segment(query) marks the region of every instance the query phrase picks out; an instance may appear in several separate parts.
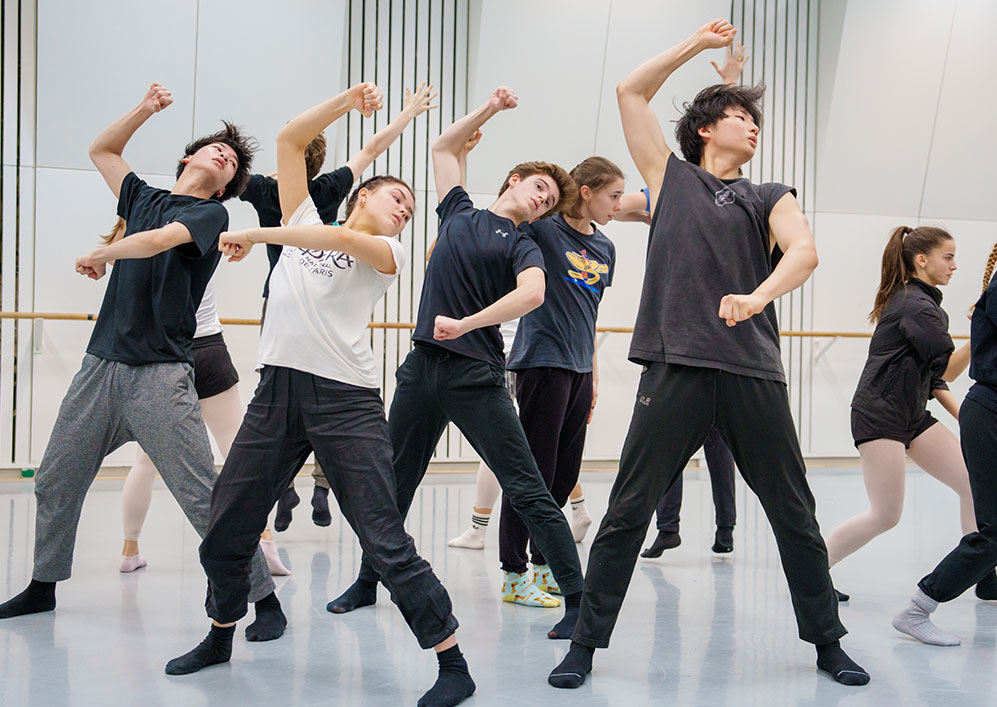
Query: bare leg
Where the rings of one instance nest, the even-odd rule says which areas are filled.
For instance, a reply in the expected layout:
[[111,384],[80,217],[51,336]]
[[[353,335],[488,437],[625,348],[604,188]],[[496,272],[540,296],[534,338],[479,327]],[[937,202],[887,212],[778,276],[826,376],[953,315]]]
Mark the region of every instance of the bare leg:
[[869,510],[842,523],[827,539],[827,547],[831,567],[866,544],[876,536],[894,527],[900,521],[905,490],[906,455],[903,443],[894,440],[880,439],[864,443],[858,446],[861,459],[864,480],[870,504]]
[[131,572],[147,565],[146,560],[139,556],[139,539],[151,502],[152,489],[157,475],[157,471],[149,456],[139,447],[132,467],[129,471],[123,488],[122,501],[122,512],[124,539],[121,562],[119,568],[121,572]]

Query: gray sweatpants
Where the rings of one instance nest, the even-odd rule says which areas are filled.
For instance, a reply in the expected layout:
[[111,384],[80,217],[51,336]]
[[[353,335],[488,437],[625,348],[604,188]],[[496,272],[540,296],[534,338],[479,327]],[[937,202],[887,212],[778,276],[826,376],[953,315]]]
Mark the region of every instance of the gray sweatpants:
[[[192,367],[185,363],[156,363],[137,366],[111,361],[87,354],[61,405],[58,417],[35,479],[36,518],[33,579],[52,583],[70,578],[75,541],[84,498],[106,456],[129,441],[137,441],[150,458],[199,536],[204,537],[209,519],[211,492],[217,477],[210,445],[194,387]],[[274,591],[275,586],[258,547],[252,564],[250,601],[257,601]]]

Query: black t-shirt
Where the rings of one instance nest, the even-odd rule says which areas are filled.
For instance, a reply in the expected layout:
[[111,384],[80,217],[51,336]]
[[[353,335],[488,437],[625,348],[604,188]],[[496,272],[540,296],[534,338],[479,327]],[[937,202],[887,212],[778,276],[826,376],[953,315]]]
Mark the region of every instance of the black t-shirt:
[[973,313],[971,325],[971,362],[969,374],[976,382],[967,393],[967,397],[987,407],[993,412],[997,412],[997,278],[994,278],[987,289],[978,301]]
[[643,288],[629,358],[639,364],[654,361],[718,369],[737,374],[785,382],[774,303],[753,317],[730,328],[718,315],[721,299],[728,294],[750,294],[770,275],[782,252],[777,247],[771,253],[768,220],[773,207],[787,193],[795,194],[794,188],[776,183],[754,185],[746,179],[722,180],[672,154],[669,158],[651,226]]
[[228,226],[228,212],[219,201],[176,194],[152,187],[131,172],[122,181],[117,212],[127,223],[125,239],[136,233],[160,228],[174,222],[182,223],[190,232],[194,242],[177,246],[150,258],[118,260],[113,267],[98,318],[87,349],[88,353],[109,360],[135,365],[163,362],[193,362],[190,351],[196,324],[195,315],[206,287],[219,261],[218,237]]
[[851,404],[852,408],[881,423],[902,428],[910,427],[923,415],[932,390],[947,387],[939,378],[947,367],[954,345],[948,331],[950,319],[941,307],[942,294],[939,289],[913,277],[907,285],[894,292],[885,305],[870,342],[868,357]]
[[611,286],[615,265],[615,245],[598,229],[591,235],[583,234],[567,224],[561,214],[524,226],[523,230],[539,245],[549,274],[544,304],[521,318],[506,368],[514,370],[538,367],[562,368],[582,373],[592,371],[595,329],[598,310],[605,288]]
[[497,325],[480,328],[453,340],[437,341],[433,338],[435,317],[441,315],[457,319],[474,314],[490,305],[516,288],[518,274],[530,267],[544,268],[544,261],[539,247],[509,220],[484,209],[476,209],[464,189],[458,185],[452,189],[438,205],[437,212],[441,220],[438,238],[427,268],[423,285],[414,340],[435,345],[456,353],[504,368],[503,341]]
[[[349,194],[354,181],[353,171],[347,166],[343,166],[332,172],[322,174],[309,182],[308,186],[309,192],[323,222],[329,224],[337,221],[340,206]],[[263,175],[252,175],[246,188],[239,198],[251,204],[257,212],[260,225],[264,227],[280,226],[282,213],[280,207],[277,180]],[[282,245],[267,244],[267,253],[269,261],[269,270],[263,292],[264,299],[268,296],[270,276],[280,256]]]

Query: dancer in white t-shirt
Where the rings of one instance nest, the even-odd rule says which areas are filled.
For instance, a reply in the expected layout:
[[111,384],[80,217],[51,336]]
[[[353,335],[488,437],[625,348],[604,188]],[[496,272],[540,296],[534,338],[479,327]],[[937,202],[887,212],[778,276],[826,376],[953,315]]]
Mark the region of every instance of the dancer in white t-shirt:
[[345,224],[325,227],[308,192],[303,151],[313,136],[354,107],[367,116],[380,107],[381,97],[374,84],[361,84],[307,111],[283,127],[278,137],[279,194],[285,228],[263,228],[225,234],[218,247],[233,260],[241,260],[257,242],[285,245],[271,281],[270,298],[260,346],[261,381],[214,490],[210,525],[200,550],[209,585],[206,607],[214,622],[208,637],[194,650],[168,663],[167,674],[185,674],[229,659],[234,622],[246,614],[248,564],[269,511],[306,455],[314,451],[347,520],[355,531],[366,554],[372,558],[422,648],[435,648],[440,662],[439,679],[419,704],[455,705],[474,692],[474,685],[457,645],[450,597],[405,531],[395,500],[391,447],[367,325],[373,309],[405,265],[405,251],[397,239],[414,212],[414,195],[406,183],[392,176],[378,176],[361,183],[348,200]]

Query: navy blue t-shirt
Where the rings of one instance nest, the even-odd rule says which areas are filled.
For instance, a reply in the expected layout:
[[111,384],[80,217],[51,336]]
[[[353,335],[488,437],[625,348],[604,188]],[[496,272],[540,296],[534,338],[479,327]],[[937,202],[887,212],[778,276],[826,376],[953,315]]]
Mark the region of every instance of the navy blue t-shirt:
[[474,314],[497,301],[516,288],[518,274],[530,267],[544,268],[544,260],[539,247],[509,220],[484,209],[476,209],[464,189],[456,185],[436,207],[441,222],[437,241],[425,273],[414,340],[435,345],[461,355],[480,360],[504,368],[503,342],[498,325],[483,327],[452,340],[436,341],[433,337],[435,317],[441,315],[457,319]]
[[[339,208],[348,195],[355,179],[351,167],[344,166],[332,172],[322,174],[308,183],[309,192],[323,222],[329,224],[337,221]],[[251,203],[258,215],[261,227],[273,227],[280,226],[282,213],[280,207],[277,180],[263,175],[253,175],[239,199]],[[282,245],[267,244],[267,252],[269,263],[269,270],[263,292],[263,298],[268,297],[270,276],[281,254]]]
[[593,365],[595,326],[599,307],[605,288],[611,286],[615,265],[615,246],[597,227],[592,235],[587,235],[575,230],[558,214],[523,227],[524,232],[531,236],[541,249],[548,273],[548,277],[544,304],[521,318],[506,368],[513,370],[540,367],[562,368],[581,373],[591,372]]
[[987,407],[992,411],[997,412],[997,278],[994,278],[987,289],[978,301],[974,310],[971,323],[971,361],[969,375],[976,382],[967,393],[967,397]]
[[86,352],[104,359],[135,365],[163,362],[193,362],[190,349],[196,326],[195,315],[206,287],[220,259],[218,248],[219,234],[228,228],[228,212],[219,201],[184,195],[175,195],[166,190],[151,187],[132,172],[122,181],[117,212],[127,223],[125,239],[136,233],[160,228],[174,222],[182,223],[192,235],[193,242],[177,246],[150,258],[118,260],[113,267],[98,318]]

